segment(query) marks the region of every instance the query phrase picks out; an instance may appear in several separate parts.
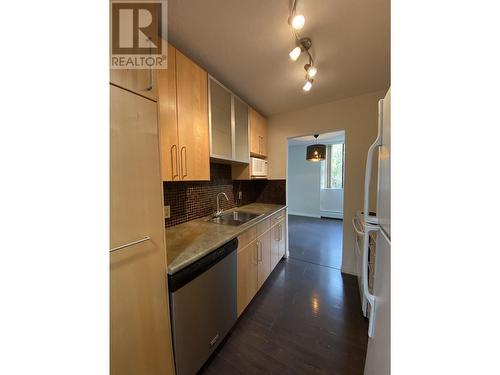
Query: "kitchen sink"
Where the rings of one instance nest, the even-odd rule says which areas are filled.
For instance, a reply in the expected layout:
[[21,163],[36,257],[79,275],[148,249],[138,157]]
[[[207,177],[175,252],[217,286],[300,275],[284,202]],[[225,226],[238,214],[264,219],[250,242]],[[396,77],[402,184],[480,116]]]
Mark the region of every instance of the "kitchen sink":
[[260,214],[256,214],[247,212],[239,211],[233,211],[231,212],[224,213],[219,216],[208,220],[214,223],[224,225],[239,226],[262,215]]

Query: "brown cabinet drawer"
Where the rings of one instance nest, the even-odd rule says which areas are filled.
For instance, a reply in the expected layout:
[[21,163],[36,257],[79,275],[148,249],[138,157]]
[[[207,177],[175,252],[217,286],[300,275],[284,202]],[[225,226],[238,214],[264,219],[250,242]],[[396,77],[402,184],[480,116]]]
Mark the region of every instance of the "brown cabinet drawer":
[[284,210],[281,210],[272,215],[270,219],[271,221],[271,227],[275,226],[277,224],[286,217],[286,209],[282,209]]
[[238,236],[238,249],[242,249],[250,243],[256,239],[256,233],[257,229],[255,225]]
[[258,237],[262,235],[267,231],[270,229],[270,218],[266,218],[266,219],[262,221],[256,225],[257,231],[256,235]]

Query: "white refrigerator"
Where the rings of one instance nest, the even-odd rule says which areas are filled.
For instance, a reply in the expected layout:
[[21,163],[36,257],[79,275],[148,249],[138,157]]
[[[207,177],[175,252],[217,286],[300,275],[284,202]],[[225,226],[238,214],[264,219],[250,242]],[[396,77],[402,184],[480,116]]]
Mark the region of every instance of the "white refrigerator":
[[[365,174],[365,191],[364,208],[360,223],[355,229],[362,233],[363,243],[361,253],[360,265],[363,301],[370,305],[368,314],[369,322],[368,334],[369,338],[364,375],[390,375],[390,272],[391,228],[390,219],[391,215],[390,172],[390,88],[385,98],[379,101],[378,137],[369,149]],[[377,203],[376,215],[369,215],[369,196],[372,164],[374,158],[378,154],[378,172]],[[368,287],[368,269],[369,257],[368,252],[370,233],[376,232],[376,252],[374,264],[374,275],[372,293]]]

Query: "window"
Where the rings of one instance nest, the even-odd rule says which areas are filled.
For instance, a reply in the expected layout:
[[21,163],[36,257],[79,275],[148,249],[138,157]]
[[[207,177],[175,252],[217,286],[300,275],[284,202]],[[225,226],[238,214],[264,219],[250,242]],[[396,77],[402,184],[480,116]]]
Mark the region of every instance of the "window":
[[326,161],[322,163],[321,168],[321,188],[326,189],[330,188],[333,189],[343,189],[344,185],[344,143],[338,144],[327,145]]

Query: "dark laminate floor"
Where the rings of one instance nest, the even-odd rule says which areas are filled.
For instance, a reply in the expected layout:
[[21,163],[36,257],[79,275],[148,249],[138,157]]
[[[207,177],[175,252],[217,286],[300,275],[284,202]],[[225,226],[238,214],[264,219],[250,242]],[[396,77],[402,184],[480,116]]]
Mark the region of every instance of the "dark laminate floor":
[[227,338],[201,372],[205,374],[332,374],[342,375],[363,374],[367,342],[367,321],[362,317],[357,284],[357,279],[353,276],[341,274],[340,270],[296,259],[288,259],[280,262],[257,295],[244,312]]
[[333,219],[315,218],[292,215],[288,215],[289,237],[289,245],[290,257],[334,268],[341,269],[342,259],[342,236],[343,224],[342,220]]

